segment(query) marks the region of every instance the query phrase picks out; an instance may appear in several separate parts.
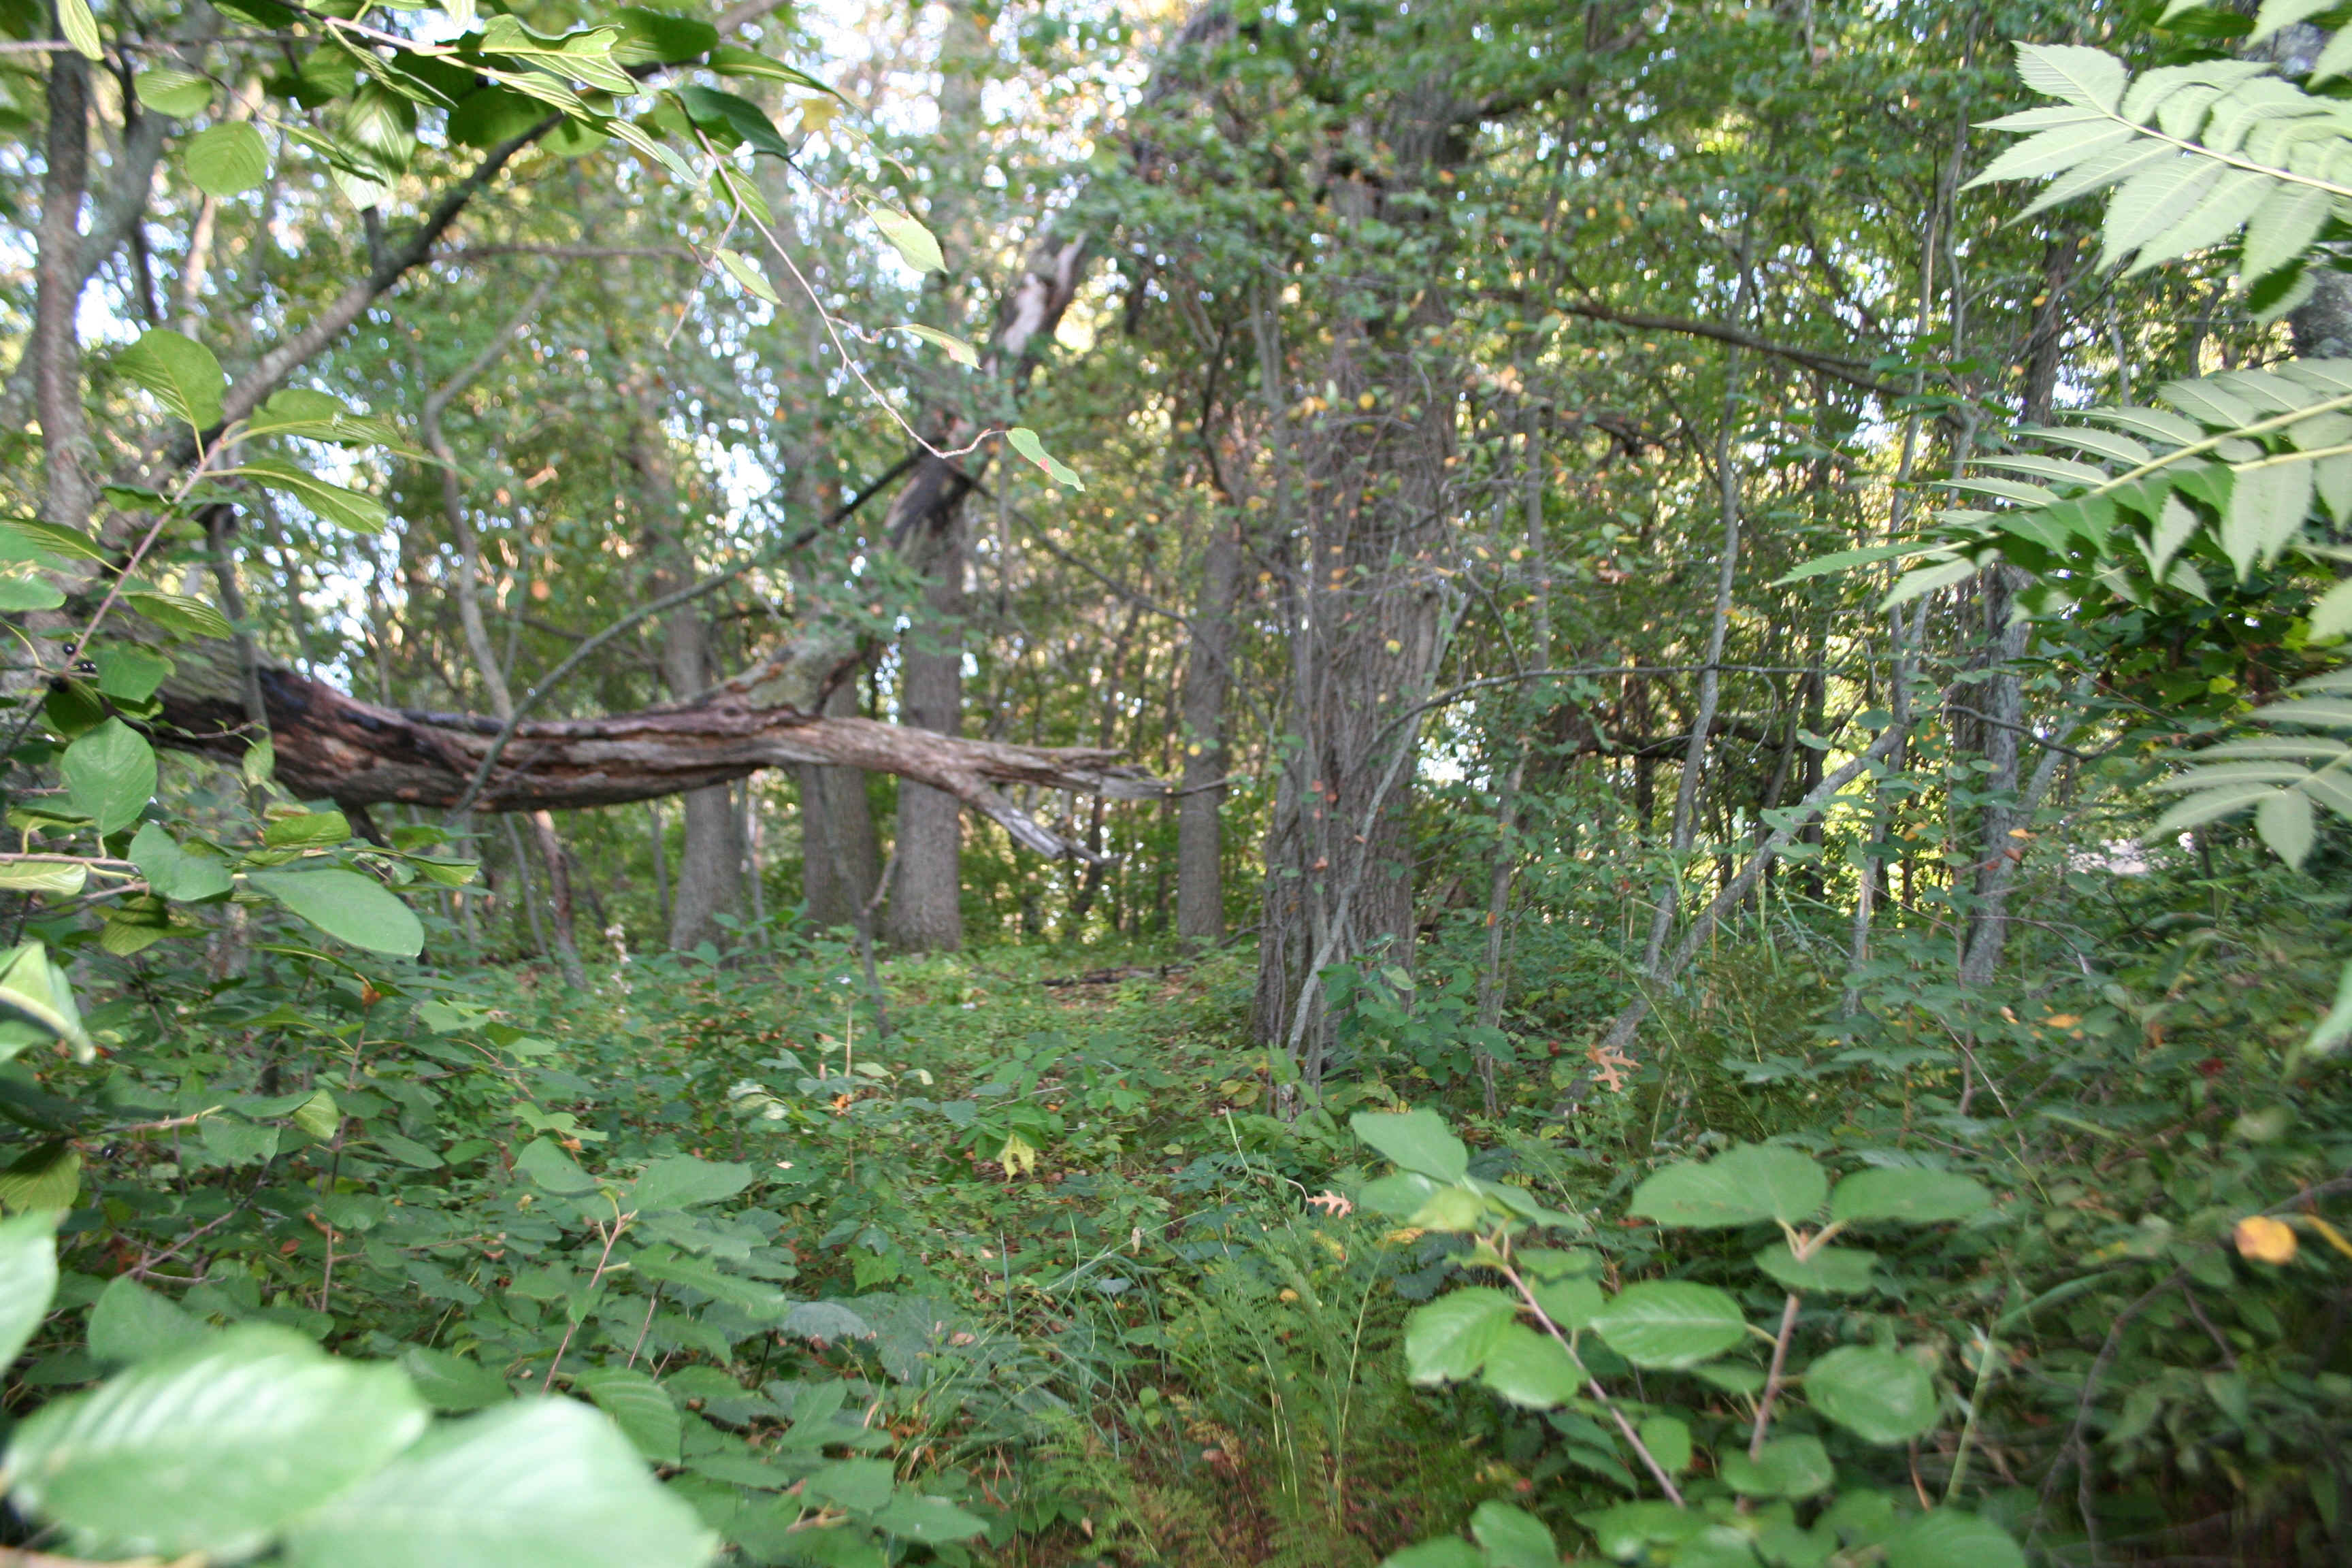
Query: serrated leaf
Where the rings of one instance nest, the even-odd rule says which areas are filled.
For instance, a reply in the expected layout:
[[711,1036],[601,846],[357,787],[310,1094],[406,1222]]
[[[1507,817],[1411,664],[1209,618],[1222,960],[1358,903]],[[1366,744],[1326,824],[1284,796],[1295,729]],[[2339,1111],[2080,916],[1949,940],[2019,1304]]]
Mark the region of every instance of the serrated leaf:
[[211,104],[215,89],[211,79],[179,67],[163,66],[141,71],[134,80],[134,92],[142,106],[167,117],[185,119],[203,112]]
[[269,165],[268,149],[258,131],[249,123],[238,121],[218,124],[198,132],[183,146],[182,161],[190,182],[206,195],[225,198],[259,188],[268,181]]
[[2256,814],[2256,827],[2261,839],[2291,868],[2299,869],[2313,846],[2315,831],[2312,805],[2308,796],[2299,791],[2286,790],[2273,793],[2260,802]]
[[670,1394],[646,1373],[627,1368],[608,1368],[580,1373],[572,1381],[617,1426],[647,1461],[674,1466],[679,1464],[683,1419]]
[[2352,69],[2352,28],[2339,28],[2333,34],[2316,59],[2310,76],[2306,79],[2306,85],[2315,89]]
[[2241,271],[2249,282],[2259,279],[2305,256],[2331,215],[2334,198],[2327,191],[2308,184],[2280,183],[2255,210],[2249,223],[2241,253]]
[[2315,639],[2326,639],[2339,637],[2352,632],[2352,579],[2347,579],[2332,587],[2315,603],[2309,616],[2309,636]]
[[656,1484],[645,1464],[607,1418],[574,1400],[548,1397],[514,1403],[444,1426],[370,1478],[309,1515],[288,1533],[287,1568],[699,1568],[718,1546],[686,1501]]
[[2117,109],[2128,79],[2126,69],[2119,59],[2100,50],[2081,46],[2021,45],[2016,45],[2018,74],[2034,90],[2066,102],[2112,112]]
[[1349,1127],[1358,1138],[1405,1171],[1417,1173],[1443,1184],[1458,1183],[1467,1173],[1468,1151],[1435,1111],[1422,1110],[1402,1113],[1357,1112],[1350,1117]]
[[2248,170],[2225,169],[2212,184],[2194,210],[2168,230],[2146,241],[2131,270],[2134,274],[2227,241],[2256,214],[2277,182],[2266,174]]
[[1672,1369],[1693,1366],[1723,1352],[1748,1336],[1748,1324],[1738,1301],[1719,1289],[1684,1281],[1652,1281],[1629,1286],[1594,1321],[1592,1328],[1610,1348],[1642,1368]]
[[92,1307],[88,1331],[89,1351],[98,1360],[116,1364],[130,1364],[191,1350],[212,1338],[215,1331],[174,1302],[125,1275],[110,1281]]
[[546,1191],[560,1195],[578,1195],[595,1190],[595,1180],[581,1168],[552,1137],[543,1136],[531,1142],[515,1156],[514,1169]]
[[1932,1381],[1916,1360],[1875,1348],[1850,1346],[1832,1351],[1812,1363],[1802,1376],[1806,1399],[1818,1413],[1868,1442],[1882,1445],[1900,1444],[1933,1429],[1939,1410]]
[[1755,1255],[1757,1266],[1776,1282],[1791,1291],[1817,1290],[1833,1294],[1856,1294],[1874,1289],[1878,1282],[1875,1274],[1876,1256],[1864,1249],[1820,1246],[1807,1258],[1800,1260],[1785,1243],[1776,1243]]
[[929,1544],[965,1540],[987,1531],[987,1521],[942,1497],[901,1492],[872,1516],[873,1526],[886,1535]]
[[1469,1529],[1484,1552],[1486,1568],[1558,1568],[1561,1556],[1550,1529],[1532,1514],[1509,1504],[1491,1500],[1479,1505],[1471,1517]]
[[1885,1541],[1885,1568],[2026,1568],[2028,1559],[2009,1534],[1990,1521],[1948,1507],[1940,1507],[1906,1521]]
[[2298,461],[2263,464],[2237,468],[2221,531],[2222,547],[2243,581],[2257,563],[2273,564],[2303,527],[2313,500],[2312,464]]
[[215,608],[199,600],[178,595],[149,591],[127,590],[121,595],[121,603],[161,628],[194,637],[226,638],[235,635],[228,622]]
[[292,496],[323,520],[362,533],[379,531],[388,520],[388,508],[373,497],[322,479],[291,461],[267,455],[247,458],[238,468],[224,471],[224,477],[243,477],[276,491]]
[[2190,215],[2220,179],[2223,167],[2209,160],[2181,156],[2147,167],[2125,183],[2109,200],[2103,226],[2103,265],[2114,263]]
[[2250,44],[2262,40],[2284,27],[2316,16],[2340,4],[2342,0],[2263,0],[2256,15],[2252,28],[2245,41]]
[[2008,148],[1963,188],[1970,188],[1993,183],[2042,177],[2077,167],[2092,158],[2130,146],[2138,135],[2131,127],[2103,119],[2073,123],[2040,132],[2024,142]]
[[422,952],[424,932],[415,914],[398,898],[372,878],[348,870],[329,869],[310,871],[257,871],[247,874],[250,884],[314,926],[353,946],[398,956],[414,957]]
[[2179,831],[2198,826],[2252,806],[2272,793],[2268,785],[2236,784],[2187,797],[2163,815],[2142,837],[2149,843]]
[[278,1328],[247,1326],[136,1367],[91,1392],[44,1406],[19,1428],[6,1456],[16,1503],[30,1515],[63,1525],[80,1552],[174,1556],[194,1552],[231,1560],[256,1551],[280,1527],[376,1469],[424,1431],[427,1412],[395,1367],[336,1361],[299,1336]]
[[115,359],[115,367],[130,379],[152,392],[169,411],[201,433],[220,421],[226,379],[214,353],[199,342],[164,328],[151,329]]
[[1514,1405],[1534,1409],[1552,1409],[1573,1399],[1586,1380],[1583,1371],[1565,1348],[1551,1336],[1514,1321],[1505,1324],[1485,1355],[1480,1379],[1487,1388]]
[[1734,1450],[1721,1455],[1720,1470],[1723,1479],[1737,1492],[1748,1497],[1780,1497],[1800,1501],[1826,1490],[1835,1482],[1835,1470],[1820,1438],[1807,1435],[1778,1436],[1764,1444],[1760,1454],[1752,1460],[1746,1453]]
[[642,1173],[621,1201],[624,1211],[645,1213],[681,1210],[733,1196],[750,1184],[754,1172],[748,1164],[708,1162],[679,1154],[654,1163]]

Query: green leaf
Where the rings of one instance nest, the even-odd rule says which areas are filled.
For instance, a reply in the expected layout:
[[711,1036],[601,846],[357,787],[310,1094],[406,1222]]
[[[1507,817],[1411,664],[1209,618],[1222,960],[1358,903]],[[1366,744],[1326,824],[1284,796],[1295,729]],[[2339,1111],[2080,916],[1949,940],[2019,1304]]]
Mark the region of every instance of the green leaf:
[[121,1373],[95,1391],[44,1406],[19,1428],[6,1456],[16,1503],[30,1515],[62,1524],[81,1552],[231,1557],[253,1553],[281,1526],[377,1468],[424,1431],[427,1412],[396,1368],[334,1360],[301,1337],[280,1328],[248,1326]]
[[157,896],[176,901],[197,901],[219,897],[232,891],[233,877],[226,862],[208,852],[197,852],[183,847],[158,823],[143,823],[130,845],[129,858]]
[[2266,796],[2256,808],[2256,829],[2263,843],[2292,868],[2299,869],[2313,846],[2316,833],[2311,797],[2296,790],[2282,790]]
[[942,251],[933,234],[917,219],[902,211],[877,205],[867,207],[868,216],[905,263],[919,274],[946,271]]
[[397,1361],[421,1395],[437,1411],[462,1414],[505,1403],[513,1394],[497,1372],[467,1358],[413,1343],[404,1348]]
[[1486,1386],[1510,1403],[1533,1409],[1550,1409],[1572,1400],[1586,1380],[1585,1373],[1569,1352],[1555,1338],[1514,1321],[1505,1323],[1486,1353],[1481,1378]]
[[833,1461],[810,1475],[804,1488],[810,1495],[855,1512],[870,1513],[887,1505],[894,1489],[894,1468],[884,1460],[858,1458]]
[[1840,1294],[1860,1293],[1876,1288],[1876,1255],[1867,1250],[1832,1247],[1817,1247],[1809,1258],[1800,1261],[1786,1243],[1777,1243],[1754,1255],[1759,1268],[1790,1291],[1814,1290]]
[[79,1191],[82,1162],[79,1151],[67,1141],[52,1141],[33,1146],[0,1171],[0,1207],[11,1215],[70,1209]]
[[1486,1559],[1479,1550],[1457,1538],[1447,1537],[1423,1542],[1395,1551],[1382,1560],[1379,1568],[1486,1568]]
[[1944,1507],[1906,1521],[1885,1542],[1885,1568],[2026,1568],[2027,1559],[2012,1539],[2000,1527],[1980,1517]]
[[239,121],[215,125],[193,136],[183,148],[183,163],[191,183],[205,195],[225,198],[259,188],[268,181],[269,165],[268,149],[259,132],[252,124]]
[[2068,103],[2113,113],[2118,107],[2128,79],[2126,69],[2119,59],[2100,50],[2084,47],[2020,44],[2016,45],[2019,76],[2032,89]]
[[203,112],[211,103],[215,90],[213,82],[202,74],[166,65],[140,72],[134,82],[135,96],[143,107],[172,118],[189,118]]
[[0,1222],[0,1370],[13,1363],[46,1318],[58,1281],[54,1236],[60,1216],[56,1211],[26,1214]]
[[1587,1329],[1607,1306],[1598,1281],[1589,1277],[1538,1282],[1530,1290],[1539,1309],[1554,1324],[1572,1333]]
[[1672,1473],[1679,1473],[1689,1468],[1694,1454],[1693,1441],[1687,1424],[1679,1416],[1660,1414],[1648,1416],[1639,1424],[1638,1433],[1643,1444],[1664,1468]]
[[2330,216],[2334,199],[2328,192],[2306,184],[2280,183],[2248,219],[2247,232],[2241,249],[2241,275],[2250,282],[2260,279],[2305,255]]
[[2221,164],[2183,154],[2158,161],[2126,181],[2108,202],[2103,229],[2103,265],[2111,264],[2136,250],[2141,244],[2169,229],[2194,211],[2224,171]]
[[226,638],[233,636],[233,629],[217,610],[201,601],[183,595],[157,592],[131,590],[121,593],[121,603],[163,629],[199,637]]
[[12,574],[0,576],[0,612],[9,613],[56,608],[64,603],[64,593],[46,579],[30,573]]
[[719,30],[706,21],[629,5],[607,14],[606,20],[617,25],[620,36],[609,51],[614,64],[624,67],[659,64],[676,64],[693,60],[710,51],[719,42]]
[[0,890],[69,897],[79,894],[88,880],[88,867],[77,862],[0,861]]
[[977,368],[979,362],[978,351],[968,341],[940,330],[922,324],[908,323],[897,329],[910,333],[947,353],[952,362],[969,367]]
[[110,718],[69,745],[60,764],[60,773],[74,809],[92,818],[100,835],[112,835],[137,821],[156,790],[158,775],[155,755],[147,740],[119,719]]
[[988,1522],[942,1497],[901,1494],[873,1516],[873,1526],[886,1534],[927,1544],[967,1539],[986,1531]]
[[610,1420],[575,1401],[558,1398],[519,1401],[438,1429],[393,1463],[308,1516],[288,1533],[286,1568],[700,1568],[718,1545],[686,1502],[660,1486]]
[[270,847],[306,847],[338,844],[352,837],[349,819],[339,809],[322,812],[304,813],[276,818],[264,829],[263,843]]
[[1930,1377],[1918,1363],[1905,1356],[1874,1348],[1849,1346],[1832,1351],[1813,1363],[1804,1374],[1803,1384],[1808,1402],[1822,1415],[1871,1443],[1896,1445],[1926,1433],[1937,1424],[1939,1405]]
[[1416,1173],[1445,1184],[1460,1181],[1467,1173],[1468,1155],[1465,1147],[1436,1112],[1425,1109],[1403,1113],[1357,1112],[1350,1117],[1349,1127],[1358,1138],[1405,1171]]
[[1991,1205],[1991,1196],[1982,1184],[1967,1176],[1915,1167],[1871,1168],[1843,1178],[1831,1196],[1831,1217],[1850,1223],[1882,1220],[1925,1224],[1966,1218]]
[[1402,1219],[1406,1218],[1419,1211],[1440,1188],[1431,1178],[1414,1172],[1398,1172],[1368,1183],[1358,1191],[1356,1200],[1360,1208]]
[[294,1127],[316,1142],[325,1142],[332,1138],[341,1123],[341,1113],[331,1094],[326,1088],[320,1086],[289,1114],[288,1119]]
[[657,1464],[678,1465],[683,1427],[682,1416],[667,1390],[645,1373],[626,1368],[607,1368],[578,1374],[573,1383],[609,1415],[646,1459]]
[[56,0],[60,27],[67,41],[79,53],[93,62],[103,58],[103,47],[95,16],[86,0]]
[[2129,146],[2137,137],[2133,128],[2105,120],[2083,119],[2042,132],[2007,149],[1963,188],[2000,182],[2036,178],[2074,168],[2095,157]]
[[780,303],[778,296],[768,281],[748,259],[734,250],[722,247],[717,251],[718,258],[725,269],[739,284],[754,296],[772,304]]
[[125,1275],[110,1281],[92,1307],[88,1331],[89,1352],[98,1360],[118,1364],[132,1363],[192,1349],[213,1336],[212,1329],[174,1302]]
[[1973,561],[1960,558],[1921,568],[1906,574],[1882,600],[1879,606],[1882,611],[1888,610],[1927,594],[1966,581],[1979,569]]
[[1469,1522],[1472,1534],[1485,1552],[1486,1568],[1559,1568],[1559,1552],[1550,1530],[1539,1520],[1517,1507],[1492,1500],[1481,1504],[1474,1512]]
[[201,433],[221,421],[226,379],[214,353],[203,344],[169,329],[152,328],[115,358],[115,365],[125,376],[153,393],[169,411]]
[[750,145],[757,151],[789,161],[793,151],[762,109],[736,95],[709,88],[688,86],[674,90],[691,119],[698,124]]
[[1731,1450],[1721,1454],[1718,1470],[1724,1481],[1744,1496],[1780,1497],[1798,1501],[1827,1490],[1835,1481],[1834,1468],[1819,1438],[1809,1435],[1778,1436],[1766,1442],[1759,1458],[1751,1460],[1744,1451]]
[[225,476],[251,479],[264,487],[292,496],[320,519],[362,533],[373,532],[382,528],[390,516],[383,503],[359,491],[320,479],[290,460],[267,456],[247,457],[238,468],[223,471]]
[[1706,1163],[1680,1163],[1654,1173],[1638,1187],[1627,1210],[1631,1215],[1653,1218],[1665,1227],[1699,1228],[1740,1226],[1765,1220],[1796,1224],[1816,1217],[1828,1195],[1828,1181],[1819,1163],[1799,1151],[1769,1145],[1743,1145]]
[[684,1209],[733,1196],[749,1185],[754,1173],[750,1164],[711,1163],[681,1154],[648,1165],[621,1201],[624,1210],[646,1213]]
[[840,93],[808,73],[751,50],[726,45],[721,45],[709,52],[710,68],[720,75],[766,79],[822,92],[845,103]]
[[548,1192],[560,1195],[578,1195],[594,1190],[596,1181],[578,1165],[553,1138],[542,1136],[526,1146],[515,1159],[514,1169]]
[[414,958],[423,950],[423,929],[415,913],[394,895],[369,877],[349,870],[327,869],[312,871],[256,871],[248,874],[248,881],[297,915],[331,935],[361,949]]
[[125,702],[142,703],[152,697],[176,667],[172,659],[133,644],[115,642],[100,649],[92,657],[99,669],[98,688],[104,695]]
[[1415,1309],[1408,1320],[1404,1343],[1409,1378],[1414,1384],[1428,1384],[1474,1378],[1515,1321],[1518,1304],[1512,1296],[1491,1287],[1463,1288]]
[[1058,483],[1082,491],[1087,487],[1076,471],[1045,451],[1040,439],[1033,430],[1016,426],[1006,432],[1007,440],[1016,452],[1045,470]]
[[92,1048],[65,975],[52,962],[43,943],[37,941],[23,943],[0,957],[0,1017],[30,1023],[69,1043],[87,1058]]
[[1684,1281],[1658,1281],[1635,1284],[1622,1291],[1591,1324],[1610,1348],[1642,1367],[1658,1369],[1684,1368],[1706,1360],[1738,1343],[1748,1333],[1748,1323],[1738,1301],[1719,1289]]

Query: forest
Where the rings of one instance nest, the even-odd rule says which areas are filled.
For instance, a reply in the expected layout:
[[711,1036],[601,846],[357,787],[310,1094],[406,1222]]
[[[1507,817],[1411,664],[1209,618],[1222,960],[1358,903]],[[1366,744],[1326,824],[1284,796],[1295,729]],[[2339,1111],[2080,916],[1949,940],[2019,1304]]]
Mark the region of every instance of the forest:
[[2352,1563],[2352,2],[2335,0],[0,0],[0,1564],[462,1568],[1290,1566],[1294,1568],[1994,1568]]

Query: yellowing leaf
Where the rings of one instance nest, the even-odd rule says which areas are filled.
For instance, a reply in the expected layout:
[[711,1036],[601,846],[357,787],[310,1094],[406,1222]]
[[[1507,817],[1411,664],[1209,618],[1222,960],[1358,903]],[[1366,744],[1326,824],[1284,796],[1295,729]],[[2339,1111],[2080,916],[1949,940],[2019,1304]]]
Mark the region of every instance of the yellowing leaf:
[[1034,1173],[1038,1164],[1038,1151],[1016,1131],[1009,1135],[998,1156],[998,1162],[1004,1169],[1008,1178]]
[[2293,1258],[2297,1249],[2297,1237],[2287,1225],[2274,1218],[2257,1215],[2242,1218],[2233,1229],[2233,1241],[2241,1255],[2252,1260],[2282,1266]]

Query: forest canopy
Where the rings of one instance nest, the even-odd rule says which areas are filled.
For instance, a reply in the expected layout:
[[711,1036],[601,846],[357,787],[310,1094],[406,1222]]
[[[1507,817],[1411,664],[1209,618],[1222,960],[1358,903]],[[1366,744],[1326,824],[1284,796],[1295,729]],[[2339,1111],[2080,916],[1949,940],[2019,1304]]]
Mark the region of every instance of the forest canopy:
[[7,844],[0,847],[0,1562],[562,1568],[907,1563],[1871,1568],[2334,1561],[2352,1549],[2352,5],[2320,1],[1230,4],[0,0],[0,584]]

